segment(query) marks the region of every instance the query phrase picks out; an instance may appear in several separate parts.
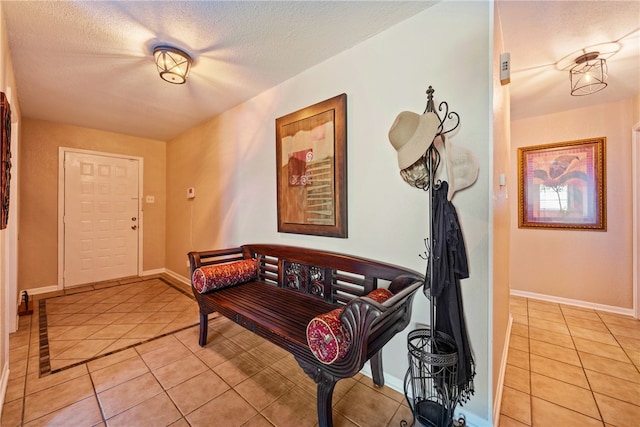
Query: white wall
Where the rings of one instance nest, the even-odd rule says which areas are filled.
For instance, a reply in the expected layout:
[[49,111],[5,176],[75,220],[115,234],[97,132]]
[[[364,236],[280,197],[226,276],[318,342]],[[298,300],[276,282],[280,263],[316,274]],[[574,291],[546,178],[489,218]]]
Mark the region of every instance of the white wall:
[[[489,183],[491,174],[488,169],[491,143],[491,49],[493,4],[488,2],[441,2],[426,11],[244,103],[168,143],[167,154],[168,199],[167,230],[167,266],[184,270],[184,255],[192,247],[197,250],[211,249],[219,244],[234,245],[252,242],[271,242],[333,250],[381,260],[424,271],[426,263],[417,255],[425,250],[423,240],[428,234],[426,193],[406,185],[399,175],[395,152],[388,141],[387,133],[397,114],[404,110],[422,113],[427,101],[425,91],[429,85],[434,86],[436,102],[447,101],[451,109],[460,115],[461,124],[450,140],[475,152],[480,164],[480,177],[474,186],[456,194],[453,200],[458,210],[467,245],[471,278],[462,282],[467,320],[477,363],[476,394],[463,408],[473,425],[485,425],[491,418],[492,394],[489,369],[491,359],[489,297]],[[275,118],[343,93],[347,94],[348,197],[349,239],[277,233],[276,201]],[[385,347],[383,360],[387,383],[400,389],[407,366],[406,333],[414,327],[414,323]],[[214,186],[214,182],[224,182],[224,205],[207,205],[197,188]],[[415,298],[413,322],[428,323],[428,300],[421,294]],[[196,185],[196,198],[191,205],[183,196],[187,185]],[[212,218],[220,216],[220,209],[223,217],[216,223],[200,222],[204,211]],[[190,237],[188,213],[193,208],[194,234]],[[232,177],[228,173],[229,167],[234,168]]]

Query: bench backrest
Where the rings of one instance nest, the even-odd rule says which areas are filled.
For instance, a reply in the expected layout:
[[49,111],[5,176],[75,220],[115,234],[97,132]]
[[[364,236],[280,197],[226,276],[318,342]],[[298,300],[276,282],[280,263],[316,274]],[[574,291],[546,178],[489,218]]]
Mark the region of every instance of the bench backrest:
[[[294,291],[306,293],[336,305],[345,305],[353,299],[367,294],[378,287],[387,287],[392,280],[402,275],[413,277],[417,280],[422,280],[423,276],[419,273],[409,269],[360,257],[320,250],[285,245],[265,244],[248,244],[240,247],[225,250],[194,253],[189,254],[192,270],[201,266],[216,264],[254,257],[259,260],[258,280]],[[394,294],[402,289],[389,288]]]
[[365,295],[384,284],[388,285],[392,280],[401,275],[414,275],[418,280],[422,277],[419,273],[397,266],[355,256],[320,250],[282,245],[262,244],[250,244],[242,246],[246,257],[253,257],[259,259],[259,279],[287,289],[310,294],[333,304],[342,305],[346,304],[354,298]]

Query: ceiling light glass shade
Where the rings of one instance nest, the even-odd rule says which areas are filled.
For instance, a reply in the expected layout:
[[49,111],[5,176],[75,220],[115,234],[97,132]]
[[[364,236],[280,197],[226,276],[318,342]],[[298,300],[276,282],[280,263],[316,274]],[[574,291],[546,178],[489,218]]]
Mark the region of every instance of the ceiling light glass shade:
[[607,85],[606,81],[608,69],[605,58],[598,58],[599,52],[590,52],[579,57],[575,60],[576,64],[570,71],[571,91],[571,95],[576,96],[580,96],[592,94],[604,89]]
[[188,54],[181,50],[170,46],[159,46],[154,49],[154,56],[158,71],[162,79],[173,84],[184,84],[191,68],[192,60]]

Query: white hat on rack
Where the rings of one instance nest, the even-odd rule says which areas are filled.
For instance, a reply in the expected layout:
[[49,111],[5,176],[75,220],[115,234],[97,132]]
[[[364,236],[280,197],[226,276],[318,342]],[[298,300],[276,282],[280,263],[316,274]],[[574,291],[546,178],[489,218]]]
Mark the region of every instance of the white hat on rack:
[[440,135],[434,141],[435,147],[439,150],[442,156],[442,147],[444,144],[444,154],[446,166],[446,175],[449,186],[447,198],[450,202],[455,192],[471,186],[477,179],[479,172],[479,166],[476,158],[472,151],[465,148],[459,147],[450,142],[445,142],[445,135]]
[[433,141],[440,128],[441,123],[437,115],[433,112],[429,112],[421,115],[407,111],[402,111],[396,118],[388,133],[389,140],[397,152],[399,169],[404,169],[410,166],[423,156]]

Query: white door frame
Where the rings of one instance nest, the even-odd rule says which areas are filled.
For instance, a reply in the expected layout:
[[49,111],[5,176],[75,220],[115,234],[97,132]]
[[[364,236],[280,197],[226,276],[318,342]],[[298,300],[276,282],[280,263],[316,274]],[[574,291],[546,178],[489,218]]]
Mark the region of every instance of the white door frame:
[[633,126],[632,131],[632,174],[633,180],[632,184],[633,192],[633,254],[632,253],[633,261],[632,263],[633,267],[633,310],[635,319],[640,319],[640,295],[639,288],[640,274],[639,270],[640,266],[640,235],[640,177],[640,122]]
[[144,165],[142,157],[80,149],[63,147],[59,147],[58,202],[58,281],[57,286],[58,290],[64,290],[64,255],[65,251],[64,242],[64,226],[65,178],[64,161],[66,152],[72,153],[87,154],[106,157],[114,157],[139,161],[138,176],[138,195],[139,199],[138,208],[138,216],[139,220],[138,227],[138,251],[137,274],[141,277],[143,270],[143,234],[144,224],[142,207],[143,171]]

